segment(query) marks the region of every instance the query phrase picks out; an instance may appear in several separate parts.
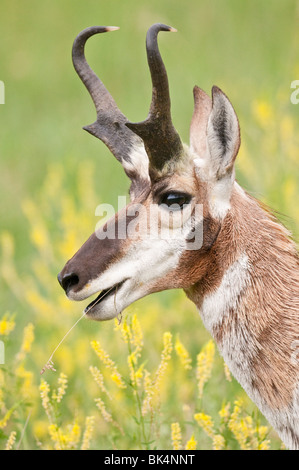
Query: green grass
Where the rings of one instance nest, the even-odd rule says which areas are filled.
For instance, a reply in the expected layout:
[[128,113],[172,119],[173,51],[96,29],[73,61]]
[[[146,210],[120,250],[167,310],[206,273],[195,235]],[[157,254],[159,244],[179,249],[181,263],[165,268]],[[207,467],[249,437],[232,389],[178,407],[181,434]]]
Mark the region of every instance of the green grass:
[[[164,1],[139,2],[132,0],[91,1],[67,0],[26,1],[2,0],[0,22],[0,79],[5,83],[5,104],[0,106],[0,229],[11,234],[15,244],[15,253],[10,259],[16,270],[15,284],[0,276],[0,317],[7,312],[15,314],[16,327],[7,346],[7,368],[20,348],[24,326],[31,321],[35,326],[35,342],[26,367],[33,372],[35,389],[33,422],[44,421],[38,394],[39,371],[53,349],[82,309],[76,304],[62,304],[63,294],[55,278],[66,260],[57,247],[72,229],[76,232],[76,248],[80,246],[95,227],[94,209],[100,201],[117,205],[117,197],[128,192],[128,182],[120,166],[103,144],[82,130],[82,126],[94,122],[95,113],[91,99],[75,73],[71,61],[72,42],[77,33],[85,27],[97,24],[120,26],[120,31],[92,38],[87,45],[87,58],[113,95],[122,111],[133,121],[143,120],[147,115],[151,96],[151,87],[145,52],[145,33],[152,23],[163,22],[179,29],[176,35],[160,34],[159,42],[169,75],[172,104],[173,120],[184,141],[188,142],[189,126],[193,110],[192,88],[196,84],[209,91],[215,83],[229,96],[238,114],[241,127],[242,146],[237,165],[237,179],[246,189],[283,214],[282,221],[299,237],[298,182],[299,178],[298,149],[299,107],[290,103],[290,83],[299,78],[298,31],[299,2],[294,0],[267,0]],[[193,305],[184,300],[181,292],[166,292],[141,300],[134,305],[147,336],[147,351],[154,367],[158,363],[163,332],[169,330],[180,333],[193,359],[209,337],[203,328]],[[94,389],[87,377],[91,356],[78,353],[88,350],[90,339],[106,337],[117,361],[119,351],[112,323],[100,324],[81,322],[58,358],[58,366],[70,376],[68,405],[63,408],[63,418],[72,417],[72,409],[82,407],[82,416],[89,414],[92,405]],[[209,413],[220,409],[222,393],[232,402],[241,389],[235,384],[221,386],[224,377],[218,372],[209,388]],[[37,219],[28,220],[24,212],[24,202],[33,200],[50,242],[47,253],[33,244],[31,238]],[[40,294],[56,312],[53,316],[42,312],[25,298],[29,288]],[[74,201],[74,212],[69,229],[62,223],[61,210],[67,198]],[[30,422],[22,446],[35,448],[34,424]],[[85,188],[94,187],[94,195],[87,197],[79,180],[86,169]],[[152,312],[160,312],[156,324],[148,319]],[[22,417],[16,416],[23,424],[27,416],[25,407]],[[51,186],[55,189],[55,174],[58,191],[51,193]],[[46,378],[56,384],[57,378]],[[5,252],[0,264],[4,266]],[[81,376],[87,379],[82,386]],[[173,396],[173,407],[178,400]],[[185,310],[175,309],[178,304]]]

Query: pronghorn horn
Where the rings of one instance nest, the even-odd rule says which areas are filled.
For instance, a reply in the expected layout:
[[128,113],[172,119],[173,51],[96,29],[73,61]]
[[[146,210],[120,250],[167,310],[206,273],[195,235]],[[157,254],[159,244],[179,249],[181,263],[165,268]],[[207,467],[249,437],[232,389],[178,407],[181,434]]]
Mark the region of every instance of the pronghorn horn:
[[[142,140],[135,135],[125,124],[127,119],[118,108],[114,100],[104,85],[87,63],[84,52],[85,43],[93,35],[119,29],[118,27],[100,26],[96,26],[87,28],[78,34],[74,42],[72,52],[73,66],[90,94],[95,106],[97,114],[97,119],[93,124],[83,127],[87,131],[104,142],[109,149],[121,163],[130,162],[130,154],[134,146],[143,146]],[[132,172],[127,172],[128,176],[132,179]]]
[[152,81],[152,100],[148,117],[145,121],[137,123],[127,122],[126,125],[138,135],[142,138],[148,155],[151,167],[161,170],[168,161],[178,160],[182,154],[183,148],[180,138],[172,123],[170,110],[171,106],[167,73],[159,51],[157,40],[157,36],[160,31],[168,31],[172,32],[177,31],[173,28],[162,24],[155,24],[148,29],[146,41],[146,46],[148,62]]

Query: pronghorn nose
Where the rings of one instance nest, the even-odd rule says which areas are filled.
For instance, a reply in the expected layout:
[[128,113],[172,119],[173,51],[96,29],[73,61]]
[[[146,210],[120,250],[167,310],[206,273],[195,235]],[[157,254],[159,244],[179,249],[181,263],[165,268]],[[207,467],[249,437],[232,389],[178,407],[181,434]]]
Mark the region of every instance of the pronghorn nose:
[[58,280],[60,284],[65,291],[67,293],[69,289],[70,289],[79,283],[79,278],[77,274],[72,272],[70,273],[64,273],[62,272],[58,274]]

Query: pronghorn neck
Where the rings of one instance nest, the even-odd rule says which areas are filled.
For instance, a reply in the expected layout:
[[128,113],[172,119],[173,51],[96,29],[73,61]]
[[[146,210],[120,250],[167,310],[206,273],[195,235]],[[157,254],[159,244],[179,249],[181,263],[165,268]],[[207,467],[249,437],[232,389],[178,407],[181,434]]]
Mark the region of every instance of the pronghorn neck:
[[299,449],[299,357],[297,358],[299,346],[299,261],[297,251],[286,230],[256,201],[244,193],[237,187],[233,192],[230,211],[224,221],[217,240],[211,252],[211,260],[207,276],[186,293],[199,309],[204,323],[214,338],[222,355],[236,378],[269,421],[289,448]]

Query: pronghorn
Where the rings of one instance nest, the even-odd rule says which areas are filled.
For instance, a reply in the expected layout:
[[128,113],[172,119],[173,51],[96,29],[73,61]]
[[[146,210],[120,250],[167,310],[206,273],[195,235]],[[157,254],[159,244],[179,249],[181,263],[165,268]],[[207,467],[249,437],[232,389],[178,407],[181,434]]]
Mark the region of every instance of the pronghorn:
[[[74,67],[91,96],[97,112],[97,121],[84,128],[90,133],[103,141],[121,164],[131,181],[130,203],[90,236],[80,249],[66,264],[58,278],[69,299],[78,301],[100,293],[85,310],[88,317],[95,320],[107,320],[117,316],[131,303],[149,294],[167,289],[182,288],[188,297],[197,306],[204,324],[215,340],[224,359],[235,377],[275,429],[288,448],[299,450],[299,258],[295,245],[288,232],[267,209],[242,189],[236,181],[234,164],[240,145],[240,133],[238,119],[230,102],[224,93],[214,85],[211,98],[198,87],[194,88],[194,110],[190,130],[190,147],[183,144],[171,121],[168,77],[157,45],[157,36],[160,31],[176,31],[171,27],[157,23],[148,30],[146,44],[148,61],[152,82],[152,100],[147,120],[133,124],[122,114],[104,85],[87,64],[84,53],[85,43],[92,35],[118,29],[114,27],[91,27],[81,32],[74,41],[73,50]],[[157,224],[157,237],[148,236],[149,222]],[[200,244],[195,249],[192,244],[197,233],[202,233]],[[134,228],[128,236],[119,235],[120,227],[122,232],[132,224]],[[106,236],[113,227],[114,238]],[[168,237],[159,236],[168,228]]]

